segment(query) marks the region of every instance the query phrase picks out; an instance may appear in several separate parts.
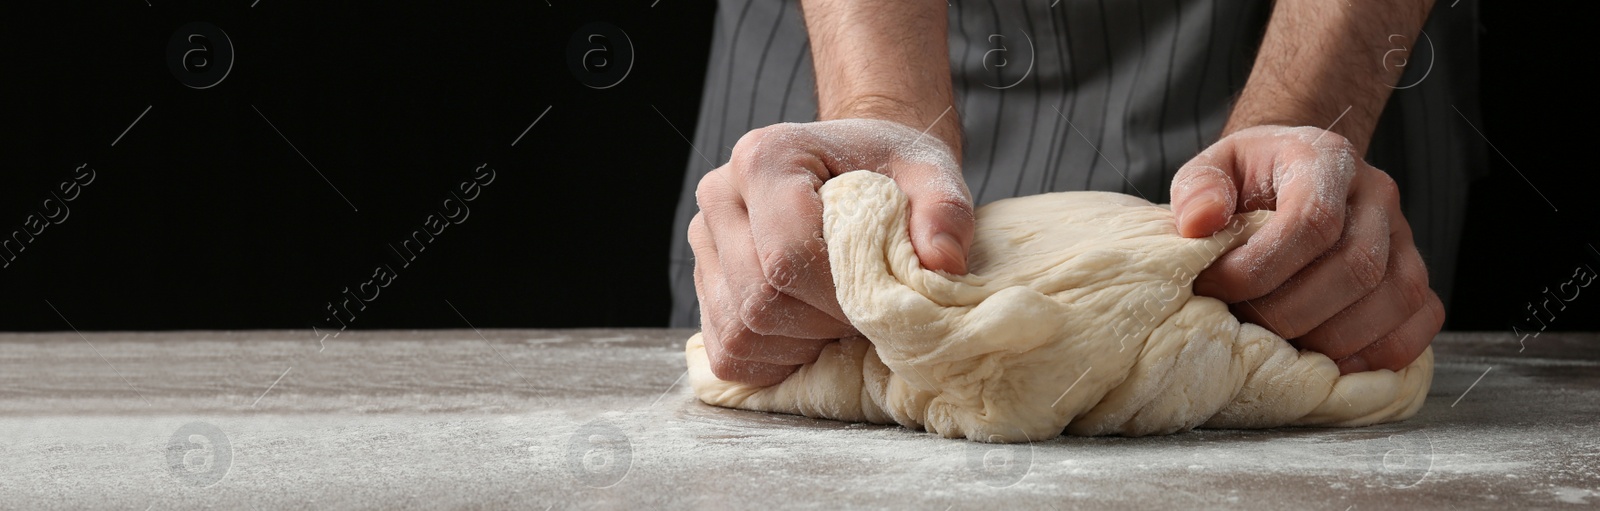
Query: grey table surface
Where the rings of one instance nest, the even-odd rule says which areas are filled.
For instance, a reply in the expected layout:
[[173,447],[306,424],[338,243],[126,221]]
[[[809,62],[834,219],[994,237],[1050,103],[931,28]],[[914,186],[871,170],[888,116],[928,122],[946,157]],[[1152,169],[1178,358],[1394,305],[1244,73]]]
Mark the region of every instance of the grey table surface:
[[1427,403],[1416,418],[1400,423],[1355,429],[1202,430],[1158,438],[1064,437],[1029,444],[1001,446],[942,439],[919,431],[714,408],[694,401],[684,380],[683,330],[354,331],[322,342],[300,331],[0,334],[0,508],[188,509],[193,508],[699,508],[720,509],[815,508],[1001,509],[1148,508],[1330,509],[1427,508],[1575,508],[1600,504],[1600,334],[1546,334],[1522,344],[1506,333],[1445,333],[1436,341],[1437,371]]

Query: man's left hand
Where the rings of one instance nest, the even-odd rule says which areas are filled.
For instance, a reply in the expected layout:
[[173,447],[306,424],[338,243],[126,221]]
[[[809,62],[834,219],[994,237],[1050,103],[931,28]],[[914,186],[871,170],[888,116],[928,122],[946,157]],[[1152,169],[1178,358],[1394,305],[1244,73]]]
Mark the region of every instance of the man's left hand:
[[1209,236],[1222,228],[1233,214],[1257,210],[1276,210],[1271,220],[1242,246],[1224,255],[1195,279],[1194,293],[1226,301],[1240,318],[1263,326],[1299,347],[1322,353],[1336,361],[1342,374],[1381,369],[1400,370],[1415,360],[1439,332],[1444,320],[1444,305],[1428,285],[1428,273],[1401,210],[1397,186],[1387,174],[1365,163],[1348,140],[1336,133],[1310,127],[1259,126],[1241,130],[1223,138],[1182,167],[1174,177],[1171,194],[1179,232],[1186,237]]

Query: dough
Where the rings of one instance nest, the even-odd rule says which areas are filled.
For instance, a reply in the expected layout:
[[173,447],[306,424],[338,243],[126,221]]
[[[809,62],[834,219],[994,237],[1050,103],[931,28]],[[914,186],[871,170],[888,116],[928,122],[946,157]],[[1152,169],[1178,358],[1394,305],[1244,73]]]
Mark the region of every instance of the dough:
[[977,235],[969,257],[970,274],[958,276],[922,269],[907,234],[907,198],[890,178],[861,170],[836,177],[822,187],[825,235],[840,305],[862,335],[829,344],[820,357],[775,386],[759,387],[719,380],[712,374],[699,334],[687,340],[686,355],[691,385],[700,401],[718,406],[919,428],[947,437],[992,442],[1026,442],[1064,434],[1134,436],[1180,432],[1193,428],[1263,428],[1283,426],[1361,426],[1410,418],[1422,405],[1432,378],[1432,348],[1400,372],[1381,370],[1341,376],[1333,361],[1316,352],[1300,351],[1261,326],[1239,322],[1221,301],[1191,294],[1193,276],[1263,225],[1270,211],[1237,215],[1222,232],[1209,238],[1180,238],[1170,210],[1135,197],[1104,192],[1068,192],[1000,200],[977,210]]

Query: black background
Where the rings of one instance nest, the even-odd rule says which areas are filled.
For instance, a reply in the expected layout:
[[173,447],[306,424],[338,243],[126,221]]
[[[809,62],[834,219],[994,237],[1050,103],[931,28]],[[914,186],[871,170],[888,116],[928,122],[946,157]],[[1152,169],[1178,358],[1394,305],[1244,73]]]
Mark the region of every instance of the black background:
[[[136,0],[72,6],[50,3],[4,14],[7,69],[0,188],[0,220],[8,233],[78,165],[89,162],[99,177],[72,203],[69,221],[47,228],[0,276],[0,329],[66,330],[50,303],[82,330],[135,329],[309,328],[327,316],[324,307],[347,287],[366,282],[377,264],[393,264],[399,276],[350,325],[359,328],[466,327],[449,303],[477,327],[657,326],[667,321],[667,242],[689,145],[673,129],[692,132],[708,47],[713,4],[706,2],[499,2],[431,4],[376,2],[305,3],[277,1],[177,4]],[[166,68],[166,42],[178,26],[198,19],[227,30],[238,55],[230,76],[213,88],[195,91],[180,84]],[[583,85],[567,67],[568,43],[575,29],[592,21],[606,21],[628,33],[636,56],[630,75],[617,86],[599,91]],[[392,251],[483,162],[498,170],[496,179],[473,203],[468,221],[449,228],[405,269]],[[148,106],[153,108],[113,148],[110,144]]]
[[[682,135],[693,132],[715,5],[704,1],[414,3],[192,2],[136,1],[0,5],[5,73],[0,112],[0,228],[9,233],[82,163],[96,170],[98,178],[71,202],[68,221],[46,228],[0,275],[0,330],[79,330],[303,328],[326,324],[326,305],[369,278],[375,266],[389,263],[399,275],[349,326],[364,328],[664,326],[669,308],[667,256],[676,199],[690,148]],[[1578,113],[1588,109],[1577,74],[1591,61],[1577,15],[1553,18],[1517,5],[1488,2],[1483,6],[1483,133],[1493,145],[1490,176],[1475,183],[1449,329],[1505,330],[1530,323],[1525,306],[1568,279],[1580,264],[1600,269],[1593,165],[1576,160],[1592,133]],[[227,32],[237,55],[225,81],[204,91],[185,87],[167,70],[167,42],[176,28],[190,21],[209,21]],[[626,32],[635,54],[627,78],[610,89],[590,89],[568,65],[574,31],[591,22],[606,22]],[[487,162],[498,177],[472,202],[469,220],[449,228],[403,269],[389,246],[407,238],[474,169]],[[1553,329],[1600,329],[1600,286],[1554,311]]]
[[1543,312],[1541,294],[1568,281],[1579,264],[1600,271],[1600,192],[1593,159],[1582,157],[1595,146],[1592,124],[1593,86],[1587,78],[1589,63],[1594,61],[1593,28],[1576,16],[1560,16],[1523,5],[1489,1],[1481,3],[1483,125],[1478,127],[1494,148],[1488,151],[1491,174],[1473,184],[1452,309],[1449,313],[1446,328],[1505,331],[1509,340],[1514,325],[1525,333],[1529,324],[1537,327],[1526,307],[1535,306],[1551,329],[1600,331],[1600,285],[1587,288],[1563,310],[1552,302],[1553,321]]

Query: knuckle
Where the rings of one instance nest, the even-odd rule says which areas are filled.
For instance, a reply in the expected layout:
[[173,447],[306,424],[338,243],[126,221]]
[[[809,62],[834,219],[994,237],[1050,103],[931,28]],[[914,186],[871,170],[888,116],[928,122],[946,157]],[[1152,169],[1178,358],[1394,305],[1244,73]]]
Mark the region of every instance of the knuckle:
[[1446,311],[1441,300],[1434,294],[1430,291],[1430,296],[1424,311],[1429,314],[1432,330],[1431,334],[1437,334],[1442,328],[1446,319]]
[[738,307],[738,316],[744,328],[755,333],[770,333],[781,324],[780,317],[776,310],[780,295],[780,291],[768,284],[762,284],[756,287],[756,291]]
[[730,165],[736,169],[745,169],[754,161],[758,161],[766,151],[770,150],[774,142],[778,142],[802,128],[790,123],[781,123],[754,129],[746,133],[735,143],[730,159]]
[[1375,189],[1375,193],[1381,203],[1391,208],[1398,209],[1400,205],[1400,191],[1398,183],[1388,174],[1374,168],[1372,172],[1376,175],[1374,185]]
[[762,312],[757,312],[743,311],[741,317],[746,325],[751,331],[759,333],[766,333],[773,332],[778,327],[780,323],[773,314]]
[[[1300,125],[1302,126],[1292,126],[1282,132],[1287,135],[1297,137],[1303,141],[1313,140],[1322,135],[1322,130],[1312,126]],[[1269,127],[1259,126],[1251,129],[1258,131],[1267,136],[1271,136],[1276,132]],[[1329,133],[1329,138],[1337,133]]]
[[1429,285],[1427,274],[1419,268],[1418,271],[1412,271],[1400,276],[1397,286],[1404,306],[1408,311],[1418,311],[1429,305],[1430,298],[1437,299]]
[[743,362],[732,358],[719,351],[709,350],[707,352],[710,369],[715,376],[720,379],[726,381],[734,381],[740,377],[741,373],[740,369]]
[[1316,149],[1323,151],[1335,151],[1349,153],[1355,153],[1355,145],[1346,137],[1339,133],[1311,126],[1296,127],[1296,133],[1303,140],[1309,138],[1314,143],[1310,144]]
[[1345,255],[1345,261],[1351,280],[1359,289],[1363,295],[1368,291],[1374,289],[1382,283],[1387,273],[1387,257],[1380,247],[1374,244],[1363,244],[1363,246],[1352,246],[1347,249]]
[[1356,152],[1356,147],[1354,143],[1345,136],[1330,131],[1326,138],[1329,139],[1329,147],[1335,151],[1348,155],[1354,156]]
[[696,203],[702,212],[708,211],[708,207],[713,207],[726,196],[727,188],[724,176],[720,174],[722,169],[716,169],[702,176],[696,186],[695,193]]
[[698,257],[702,251],[709,250],[711,243],[711,234],[704,218],[704,212],[694,214],[688,227],[687,234],[691,249]]
[[1374,176],[1376,190],[1381,197],[1388,198],[1398,198],[1400,194],[1399,186],[1396,180],[1387,173],[1376,169],[1371,169]]
[[751,331],[740,324],[731,328],[723,330],[724,335],[719,343],[723,354],[732,359],[739,361],[745,361],[754,358],[759,349],[759,344]]
[[935,203],[933,205],[945,214],[954,219],[966,221],[973,221],[975,217],[974,207],[970,200],[961,195],[955,195],[941,194],[930,199]]
[[1305,221],[1314,240],[1324,246],[1331,246],[1341,238],[1344,230],[1343,211],[1340,205],[1318,201],[1313,201],[1307,205],[1308,210]]
[[801,277],[804,272],[812,271],[821,256],[814,248],[813,240],[793,239],[778,243],[775,248],[767,248],[760,256],[760,264],[766,284],[777,292],[793,292],[803,280]]
[[775,291],[791,289],[797,274],[807,263],[802,254],[798,253],[803,247],[796,247],[794,241],[784,241],[778,248],[766,250],[760,257],[760,265],[766,287]]

